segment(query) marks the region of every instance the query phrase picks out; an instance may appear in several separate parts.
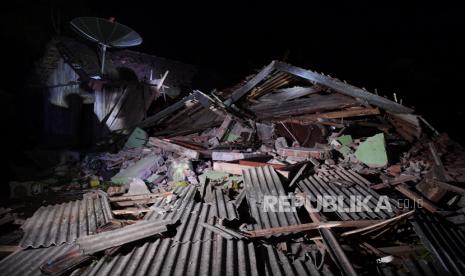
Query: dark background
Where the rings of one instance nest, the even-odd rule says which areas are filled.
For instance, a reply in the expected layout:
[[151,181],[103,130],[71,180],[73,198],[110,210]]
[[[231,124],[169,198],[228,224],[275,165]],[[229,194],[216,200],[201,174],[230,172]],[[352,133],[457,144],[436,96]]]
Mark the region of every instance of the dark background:
[[26,143],[27,131],[21,125],[25,113],[22,92],[33,64],[43,53],[45,45],[54,34],[75,35],[70,31],[68,22],[74,17],[81,16],[115,17],[117,21],[131,27],[141,34],[144,40],[143,44],[132,49],[193,64],[204,70],[215,72],[220,78],[213,78],[196,84],[203,89],[229,87],[274,59],[281,59],[293,64],[337,77],[353,84],[392,98],[393,91],[408,106],[414,107],[439,130],[447,132],[462,144],[465,140],[463,129],[465,125],[464,64],[464,10],[453,6],[427,6],[423,4],[416,7],[368,7],[364,5],[356,6],[355,2],[322,4],[310,3],[305,5],[284,1],[277,3],[240,3],[233,1],[219,1],[215,4],[192,1],[185,3],[175,3],[171,1],[126,1],[122,3],[114,1],[29,1],[21,0],[2,8],[0,19],[3,53],[2,67],[4,71],[1,84],[3,138],[9,139],[9,144],[20,148]]

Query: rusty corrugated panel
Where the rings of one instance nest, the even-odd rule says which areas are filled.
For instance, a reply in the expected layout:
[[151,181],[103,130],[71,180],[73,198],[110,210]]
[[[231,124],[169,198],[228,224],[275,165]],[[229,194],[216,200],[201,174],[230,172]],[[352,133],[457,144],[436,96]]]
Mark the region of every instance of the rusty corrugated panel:
[[213,205],[191,201],[185,206],[163,215],[153,213],[149,219],[154,220],[166,219],[170,217],[180,217],[181,224],[176,228],[176,235],[171,238],[165,238],[143,244],[126,254],[120,254],[114,257],[104,257],[98,262],[93,264],[83,275],[319,275],[318,271],[310,260],[292,262],[282,253],[270,246],[263,246],[256,243],[240,240],[228,240],[199,225],[203,223],[211,223],[214,217],[218,216],[217,208]]
[[[309,196],[311,201],[316,205],[318,199],[322,196],[332,196],[336,197],[343,196],[344,207],[349,207],[351,203],[350,200],[351,196],[360,197],[362,200],[369,196],[370,198],[367,204],[370,209],[374,210],[378,203],[380,195],[368,187],[369,181],[365,179],[354,171],[344,169],[340,167],[332,167],[325,170],[320,170],[315,174],[298,182],[299,190]],[[397,203],[388,198],[392,211],[381,209],[377,212],[369,212],[363,209],[360,211],[337,211],[335,212],[341,220],[374,219],[384,219],[392,217],[398,212],[398,208]]]
[[31,247],[36,248],[41,246],[46,247],[72,242],[80,237],[96,233],[96,229],[113,218],[107,198],[103,193],[89,193],[84,195],[82,200],[73,201],[56,205],[44,206],[38,209],[31,218],[28,219],[22,227],[25,233],[19,245],[24,248]]
[[16,276],[43,275],[40,271],[39,267],[46,262],[52,260],[61,255],[65,253],[76,245],[72,244],[64,244],[59,246],[54,246],[46,248],[28,249],[16,252],[4,259],[0,263],[0,274],[3,275]]

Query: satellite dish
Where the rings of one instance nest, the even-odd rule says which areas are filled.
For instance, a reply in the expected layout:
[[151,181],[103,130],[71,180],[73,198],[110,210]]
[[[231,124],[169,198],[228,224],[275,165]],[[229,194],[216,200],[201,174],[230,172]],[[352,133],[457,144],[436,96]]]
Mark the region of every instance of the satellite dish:
[[101,18],[91,17],[79,17],[72,20],[70,23],[74,30],[87,39],[96,43],[100,46],[102,54],[101,63],[101,74],[103,75],[104,70],[106,49],[111,47],[120,48],[136,46],[142,43],[142,39],[139,34],[127,26],[114,22],[114,17],[109,20]]

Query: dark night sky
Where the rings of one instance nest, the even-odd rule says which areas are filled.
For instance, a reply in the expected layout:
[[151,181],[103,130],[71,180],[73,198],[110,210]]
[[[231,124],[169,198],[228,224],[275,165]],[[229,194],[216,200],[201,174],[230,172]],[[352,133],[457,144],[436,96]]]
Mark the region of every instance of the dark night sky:
[[40,57],[44,45],[55,32],[51,18],[61,18],[61,34],[71,34],[67,21],[77,16],[116,17],[117,21],[132,27],[142,35],[144,42],[136,50],[193,64],[218,73],[223,78],[215,85],[220,88],[233,84],[273,60],[287,58],[288,62],[334,76],[372,91],[377,88],[380,93],[392,96],[392,92],[396,92],[406,105],[413,106],[441,130],[446,131],[463,142],[465,137],[461,129],[465,124],[464,64],[465,59],[464,22],[463,9],[451,6],[385,7],[357,7],[354,2],[302,5],[285,0],[278,4],[266,3],[240,3],[233,1],[219,1],[215,4],[200,4],[192,0],[189,4],[170,1],[151,1],[149,5],[143,1],[126,1],[121,4],[114,1],[84,1],[71,4],[66,1],[28,1],[20,0],[11,7],[4,8],[1,12],[2,41],[9,41],[3,67],[8,69],[7,82],[2,84],[2,89],[8,93],[16,93],[20,88],[16,83],[23,82],[34,60]]

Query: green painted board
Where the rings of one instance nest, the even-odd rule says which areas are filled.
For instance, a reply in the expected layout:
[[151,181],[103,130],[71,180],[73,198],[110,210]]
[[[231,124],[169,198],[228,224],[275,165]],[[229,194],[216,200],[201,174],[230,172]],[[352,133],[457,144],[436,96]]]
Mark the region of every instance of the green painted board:
[[344,135],[339,137],[338,136],[337,141],[339,141],[342,145],[346,146],[352,143],[353,141],[352,137],[350,136],[352,135]]
[[134,130],[128,138],[127,143],[126,141],[125,147],[130,148],[136,148],[141,147],[145,145],[148,139],[148,135],[143,129],[139,128],[135,128]]
[[361,162],[369,166],[374,167],[382,167],[387,165],[388,161],[386,152],[384,134],[380,133],[368,138],[367,138],[365,142],[361,143],[355,153],[356,158]]

